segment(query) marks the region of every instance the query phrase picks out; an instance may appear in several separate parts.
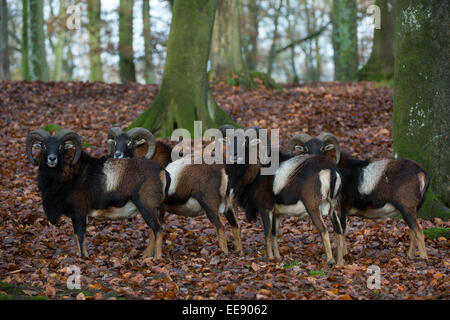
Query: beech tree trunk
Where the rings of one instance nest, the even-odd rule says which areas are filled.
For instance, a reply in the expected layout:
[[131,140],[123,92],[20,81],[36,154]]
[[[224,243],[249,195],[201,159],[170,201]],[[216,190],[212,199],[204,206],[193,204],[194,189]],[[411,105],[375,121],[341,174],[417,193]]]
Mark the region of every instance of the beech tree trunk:
[[119,62],[120,76],[121,82],[136,82],[136,78],[134,58],[133,41],[133,0],[120,0],[119,11]]
[[101,38],[100,34],[101,28],[101,0],[88,0],[88,14],[89,24],[88,28],[89,32],[89,52],[90,72],[89,79],[91,82],[98,81],[103,81],[103,77],[101,57]]
[[450,80],[449,16],[450,5],[449,1],[431,0],[397,0],[396,35],[394,108],[394,151],[396,156],[415,160],[423,166],[431,178],[427,199],[422,210],[429,213],[433,208],[442,207],[436,200],[450,208],[450,109],[449,105],[450,97]]
[[218,3],[213,30],[210,57],[211,67],[210,74],[211,78],[228,76],[230,75],[239,73],[244,70],[244,64],[241,51],[239,25],[239,1],[235,0],[219,0]]
[[32,80],[36,80],[49,81],[49,70],[46,58],[46,54],[44,30],[43,1],[41,0],[29,0],[29,30],[30,48],[29,52],[30,70],[30,75]]
[[9,54],[8,41],[8,27],[7,23],[8,19],[7,6],[6,0],[0,0],[0,80],[10,80],[11,77],[10,72]]
[[144,79],[147,84],[151,84],[155,82],[155,76],[152,52],[153,54],[153,48],[151,32],[150,13],[150,7],[149,0],[143,0],[142,14],[143,22],[144,53]]
[[29,4],[29,0],[22,0],[22,28],[21,51],[21,75],[23,80],[30,80],[29,67],[29,57],[28,26],[29,22],[28,20]]
[[335,78],[336,81],[352,81],[356,79],[358,68],[358,57],[357,34],[357,29],[356,0],[333,0],[332,19],[333,29],[332,38],[334,54]]
[[193,133],[195,120],[201,120],[204,129],[215,127],[228,123],[234,124],[230,117],[217,105],[209,89],[207,74],[207,66],[210,49],[211,37],[216,7],[216,1],[206,0],[197,0],[193,1],[175,0],[172,9],[173,13],[167,48],[167,53],[161,87],[157,96],[151,106],[145,111],[132,123],[130,127],[144,127],[148,129],[154,134],[161,137],[170,136],[173,130],[177,128],[184,128]]

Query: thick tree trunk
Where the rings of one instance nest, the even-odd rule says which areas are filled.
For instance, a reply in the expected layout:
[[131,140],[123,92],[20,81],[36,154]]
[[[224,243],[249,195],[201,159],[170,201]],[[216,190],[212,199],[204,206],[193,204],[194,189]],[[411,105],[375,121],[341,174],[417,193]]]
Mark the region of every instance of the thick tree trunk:
[[142,14],[143,22],[143,27],[144,49],[144,78],[146,83],[149,84],[155,83],[155,76],[152,52],[153,54],[153,48],[151,32],[150,13],[150,7],[149,0],[143,0]]
[[45,40],[44,31],[43,0],[29,0],[29,25],[30,53],[29,57],[30,59],[30,74],[32,80],[36,80],[49,81],[49,70],[46,58]]
[[59,3],[60,8],[59,12],[58,23],[58,33],[57,42],[55,50],[55,61],[53,73],[52,78],[55,81],[60,81],[61,77],[63,61],[63,51],[65,42],[66,28],[66,0],[60,0]]
[[357,30],[356,0],[333,0],[333,13],[332,11],[333,31],[332,38],[334,54],[335,78],[336,81],[352,81],[356,79],[358,67]]
[[239,25],[239,2],[236,0],[219,0],[218,3],[212,36],[210,59],[211,65],[210,74],[211,78],[222,77],[242,72],[244,69],[244,65],[241,51]]
[[450,112],[449,103],[450,99],[449,26],[450,3],[446,1],[434,0],[397,0],[396,35],[394,110],[394,149],[395,155],[415,160],[423,166],[431,177],[431,182],[427,200],[423,207],[423,211],[429,211],[433,206],[433,201],[437,198],[450,208]]
[[389,80],[394,78],[394,60],[395,38],[395,14],[396,0],[378,0],[374,3],[380,7],[381,21],[380,25],[381,29],[375,29],[374,34],[373,45],[371,55],[364,67],[358,72],[358,76],[359,80],[373,80],[377,81],[382,80]]
[[88,26],[89,34],[89,50],[90,72],[89,79],[91,82],[98,81],[103,81],[103,77],[101,57],[101,37],[100,33],[101,29],[101,0],[88,0],[88,10],[89,28]]
[[210,49],[211,37],[216,7],[216,1],[206,0],[187,1],[181,0],[175,0],[172,9],[173,13],[168,42],[166,59],[161,87],[157,96],[151,106],[132,123],[130,127],[145,127],[158,136],[170,136],[173,130],[177,128],[184,128],[193,133],[194,121],[201,120],[204,129],[219,126],[226,123],[234,123],[231,119],[216,103],[210,92],[206,71]]
[[21,51],[21,75],[23,80],[30,80],[29,67],[29,61],[28,28],[29,20],[28,16],[29,8],[29,0],[22,0],[22,28]]
[[134,82],[136,81],[135,65],[134,61],[133,38],[133,0],[120,0],[119,11],[119,62],[120,76],[121,82],[125,82],[129,81]]
[[7,5],[6,0],[0,0],[0,80],[10,80],[11,77],[10,72],[9,54],[8,45],[8,18]]

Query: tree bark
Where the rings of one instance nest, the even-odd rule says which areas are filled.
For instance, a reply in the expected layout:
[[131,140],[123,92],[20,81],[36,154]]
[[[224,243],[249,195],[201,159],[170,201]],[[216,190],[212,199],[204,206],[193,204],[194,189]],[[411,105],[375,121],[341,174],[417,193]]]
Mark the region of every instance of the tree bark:
[[149,0],[143,0],[142,14],[143,22],[143,27],[144,49],[144,78],[146,83],[149,84],[155,83],[155,75],[153,61],[153,48],[151,32],[150,13],[150,7]]
[[371,55],[364,67],[358,72],[358,76],[359,80],[373,80],[377,81],[384,80],[391,80],[394,76],[394,60],[395,38],[395,14],[396,0],[378,0],[374,3],[380,7],[381,20],[380,29],[375,29],[374,34],[373,45]]
[[36,80],[49,81],[49,70],[46,58],[45,40],[44,31],[43,0],[29,0],[29,25],[30,53],[29,57],[30,59],[30,74],[32,80]]
[[29,67],[29,51],[28,32],[28,28],[29,20],[28,16],[29,8],[29,0],[22,0],[22,28],[21,51],[21,75],[23,80],[30,80]]
[[89,28],[88,26],[89,34],[89,52],[90,72],[89,79],[91,82],[98,81],[103,81],[103,75],[101,57],[101,37],[100,33],[101,29],[101,0],[88,0],[88,12]]
[[121,82],[128,82],[126,81],[135,82],[136,80],[135,65],[134,61],[133,38],[133,0],[120,0],[119,11],[119,62],[120,76]]
[[211,78],[222,77],[240,73],[244,70],[244,64],[241,51],[239,25],[239,2],[236,0],[219,0],[218,3],[212,36],[210,58],[211,65],[210,74]]
[[52,77],[53,81],[60,81],[61,77],[63,61],[63,51],[65,42],[66,28],[65,21],[66,23],[66,0],[60,0],[59,3],[60,8],[59,12],[58,23],[58,31],[57,42],[55,50],[55,60],[54,69]]
[[274,24],[274,30],[272,40],[272,42],[269,53],[268,62],[267,73],[267,77],[270,78],[272,73],[273,67],[274,62],[276,57],[276,44],[279,37],[278,31],[279,21],[279,17],[281,13],[282,3],[283,5],[283,0],[279,0],[278,5],[279,6],[275,9]]
[[172,9],[173,13],[168,42],[165,66],[160,90],[152,105],[133,122],[130,127],[145,127],[158,136],[170,136],[173,130],[177,128],[184,128],[193,133],[195,120],[201,120],[203,128],[212,128],[228,123],[234,124],[230,117],[217,105],[209,89],[206,69],[210,50],[211,37],[216,7],[216,1],[206,0],[187,1],[175,0]]
[[333,30],[332,38],[334,54],[335,78],[336,81],[352,81],[356,79],[358,68],[357,26],[356,0],[333,0],[332,18]]
[[248,5],[247,3],[248,11],[249,37],[249,46],[250,48],[247,52],[246,61],[248,70],[256,70],[258,61],[258,50],[257,41],[259,29],[259,14],[260,8],[257,0],[248,0]]
[[10,72],[9,54],[8,39],[8,16],[7,5],[6,0],[0,0],[0,80],[10,80],[11,77]]
[[449,28],[449,13],[450,5],[449,1],[429,0],[397,0],[396,29],[394,110],[394,151],[396,156],[412,159],[423,165],[431,178],[430,189],[422,210],[426,211],[433,207],[434,200],[438,199],[450,208],[450,112],[449,103],[450,99]]

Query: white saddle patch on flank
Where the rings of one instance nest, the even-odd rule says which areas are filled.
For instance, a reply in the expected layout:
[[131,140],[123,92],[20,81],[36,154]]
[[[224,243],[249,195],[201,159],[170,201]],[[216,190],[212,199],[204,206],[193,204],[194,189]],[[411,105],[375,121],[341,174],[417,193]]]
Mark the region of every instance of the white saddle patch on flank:
[[295,216],[299,216],[301,218],[308,216],[308,213],[302,201],[300,199],[296,204],[290,205],[276,204],[275,207],[275,213],[281,215]]
[[330,169],[324,169],[319,172],[319,178],[321,185],[321,191],[322,199],[327,199],[329,193],[330,187],[331,177],[331,173]]
[[120,208],[116,207],[110,207],[105,209],[99,210],[91,210],[88,214],[88,216],[98,219],[115,219],[134,218],[138,213],[138,211],[135,205],[130,201],[128,201],[124,206]]
[[385,172],[386,166],[390,163],[390,159],[386,159],[377,161],[371,163],[363,169],[362,174],[362,180],[359,186],[358,185],[358,190],[361,194],[366,195],[370,194],[374,189]]
[[365,218],[374,219],[380,219],[393,217],[398,214],[400,213],[392,204],[388,203],[386,203],[383,207],[376,209],[374,209],[369,207],[362,210],[360,210],[356,208],[351,208],[348,213],[348,216],[357,216]]
[[189,165],[185,160],[186,159],[182,158],[168,164],[165,169],[170,174],[171,180],[168,195],[169,196],[174,194],[176,190],[178,182],[181,172],[185,167]]
[[105,174],[106,178],[106,191],[109,192],[115,191],[122,179],[123,167],[124,163],[120,163],[120,160],[110,160],[106,162],[105,163],[103,167],[103,173]]
[[275,195],[279,194],[284,187],[285,187],[289,180],[289,178],[294,170],[304,161],[311,156],[299,155],[283,162],[281,164],[277,170],[276,169],[273,185],[273,191]]

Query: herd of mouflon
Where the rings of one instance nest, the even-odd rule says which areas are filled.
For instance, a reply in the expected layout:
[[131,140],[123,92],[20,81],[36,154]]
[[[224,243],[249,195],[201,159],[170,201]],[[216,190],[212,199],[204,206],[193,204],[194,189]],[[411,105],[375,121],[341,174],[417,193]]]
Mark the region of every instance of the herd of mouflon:
[[[82,149],[81,137],[72,130],[62,129],[53,135],[40,128],[29,133],[26,140],[26,153],[32,164],[39,166],[37,179],[45,214],[52,224],[56,224],[63,214],[71,219],[80,256],[86,257],[85,235],[87,218],[108,219],[134,218],[139,213],[152,231],[144,257],[162,258],[163,230],[162,224],[165,213],[192,217],[205,214],[215,227],[220,250],[227,253],[225,230],[219,215],[223,214],[231,226],[236,252],[243,254],[240,226],[236,214],[238,206],[244,209],[247,221],[255,221],[259,215],[263,224],[267,259],[281,260],[277,239],[282,215],[309,217],[321,236],[327,264],[342,266],[347,252],[345,237],[347,216],[375,219],[391,217],[400,214],[408,225],[410,241],[408,257],[412,259],[418,254],[423,259],[427,258],[423,231],[417,217],[429,184],[429,178],[423,168],[415,162],[407,159],[385,159],[370,161],[352,158],[340,146],[336,136],[323,132],[315,138],[303,133],[292,136],[287,147],[289,153],[283,152],[267,138],[266,130],[258,127],[236,129],[229,124],[218,128],[221,138],[216,140],[215,158],[223,161],[196,163],[189,154],[175,159],[172,147],[158,140],[145,128],[135,128],[125,131],[116,126],[109,130],[107,140],[108,154],[100,158],[92,157]],[[332,252],[329,234],[325,221],[329,215],[336,240],[336,256]]]

